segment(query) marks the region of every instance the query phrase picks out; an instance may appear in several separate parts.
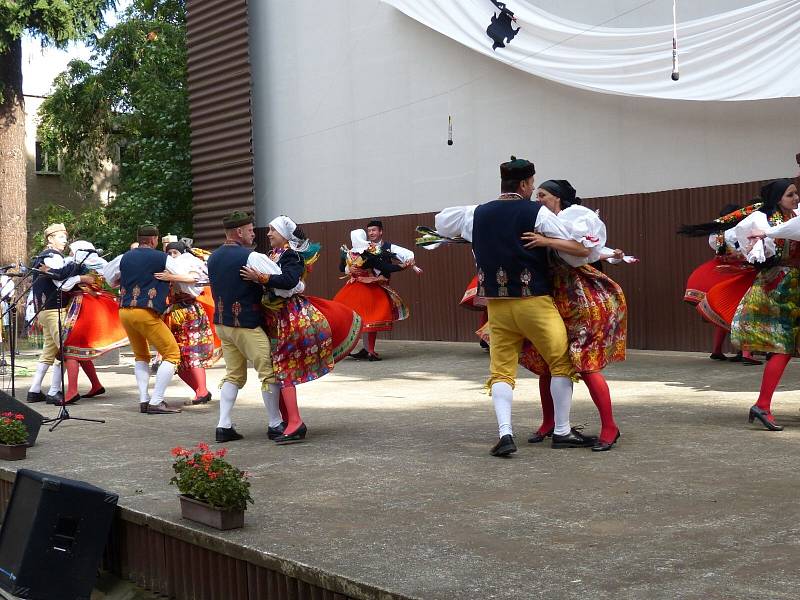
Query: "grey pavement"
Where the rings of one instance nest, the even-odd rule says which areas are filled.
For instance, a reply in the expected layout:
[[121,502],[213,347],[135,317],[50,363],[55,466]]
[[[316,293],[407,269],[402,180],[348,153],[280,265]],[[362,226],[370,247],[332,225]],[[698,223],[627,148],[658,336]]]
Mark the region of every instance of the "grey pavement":
[[[331,375],[298,388],[300,406],[309,430],[308,443],[279,447],[266,439],[265,413],[253,372],[234,410],[234,422],[246,439],[228,444],[230,461],[252,474],[254,504],[247,512],[245,529],[213,535],[396,593],[418,598],[648,598],[798,598],[800,581],[800,523],[798,457],[800,449],[800,369],[792,362],[775,397],[774,413],[787,430],[773,434],[747,423],[748,407],[756,401],[762,368],[712,361],[702,354],[631,351],[627,361],[606,369],[622,438],[611,453],[592,453],[585,449],[552,450],[548,444],[528,445],[525,440],[539,414],[536,378],[522,372],[515,394],[514,423],[519,452],[510,459],[495,459],[487,453],[497,436],[490,398],[482,391],[489,358],[475,344],[390,342],[378,340],[384,362],[342,361]],[[25,462],[12,464],[88,481],[120,494],[120,504],[169,520],[180,521],[175,487],[169,486],[172,447],[213,440],[217,402],[176,415],[140,415],[131,363],[126,364],[98,369],[109,394],[82,401],[71,409],[72,416],[108,419],[105,425],[67,421],[51,433],[44,429]],[[597,415],[584,386],[577,384],[572,421],[597,432]],[[167,399],[188,399],[189,391],[176,376]],[[216,389],[224,368],[209,370],[209,379]],[[18,396],[23,398],[28,379],[21,379]]]

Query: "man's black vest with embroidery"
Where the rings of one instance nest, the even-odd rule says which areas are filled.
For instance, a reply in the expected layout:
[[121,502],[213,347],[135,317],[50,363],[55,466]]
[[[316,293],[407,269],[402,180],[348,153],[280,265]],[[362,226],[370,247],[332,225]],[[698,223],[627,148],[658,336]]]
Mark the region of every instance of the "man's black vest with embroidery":
[[[51,269],[46,273],[34,271],[32,287],[35,311],[66,308],[69,303],[69,293],[57,291],[56,282],[60,282],[77,273],[78,269],[74,263],[69,263],[58,269]],[[51,248],[47,248],[32,260],[32,267],[38,269],[44,265],[47,258],[57,256],[63,258],[63,254],[57,250]]]
[[120,263],[120,306],[126,308],[144,308],[152,310],[162,315],[167,310],[167,299],[170,288],[169,282],[157,280],[153,274],[165,271],[167,255],[163,252],[147,247],[140,247],[128,251],[123,256]]
[[248,258],[252,250],[235,243],[226,243],[214,251],[208,259],[208,270],[215,307],[214,323],[220,325],[253,329],[261,325],[263,320],[260,304],[263,293],[263,287],[256,283],[243,279],[239,271],[247,264]]
[[522,233],[533,231],[541,204],[523,199],[510,200],[495,200],[477,207],[474,214],[472,245],[478,269],[478,295],[486,298],[523,297],[551,294],[551,288],[547,248],[525,249],[521,239]]

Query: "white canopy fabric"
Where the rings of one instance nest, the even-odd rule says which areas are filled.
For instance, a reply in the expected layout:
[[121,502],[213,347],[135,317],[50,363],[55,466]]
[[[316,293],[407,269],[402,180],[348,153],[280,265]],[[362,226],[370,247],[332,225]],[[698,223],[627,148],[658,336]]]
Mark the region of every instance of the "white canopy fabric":
[[[509,0],[505,3],[491,0],[382,0],[415,20],[472,49],[518,69],[562,84],[605,93],[656,98],[703,101],[741,101],[800,96],[800,0],[765,0],[744,8],[678,24],[679,81],[672,81],[672,23],[657,27],[627,28],[596,27],[560,18],[537,8],[532,0]],[[493,37],[502,44],[493,49],[495,42],[487,31],[491,24]],[[501,37],[512,30],[520,29],[511,39]],[[504,9],[513,13],[514,21],[502,13]]]

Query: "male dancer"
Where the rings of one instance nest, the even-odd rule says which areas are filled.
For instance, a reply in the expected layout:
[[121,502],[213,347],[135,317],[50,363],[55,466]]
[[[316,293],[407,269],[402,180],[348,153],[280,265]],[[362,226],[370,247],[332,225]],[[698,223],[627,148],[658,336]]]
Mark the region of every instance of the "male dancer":
[[[554,214],[539,203],[530,201],[534,188],[534,163],[512,156],[510,161],[500,165],[501,193],[497,199],[481,205],[475,209],[472,236],[472,244],[478,269],[478,295],[487,299],[488,320],[491,334],[490,373],[489,382],[499,428],[499,440],[491,450],[493,456],[507,456],[516,451],[511,423],[511,408],[519,354],[524,340],[529,339],[548,364],[552,376],[551,391],[555,406],[555,427],[553,437],[553,448],[592,446],[596,439],[583,436],[571,427],[569,419],[574,371],[569,355],[566,327],[552,299],[548,266],[547,247],[585,256],[589,253],[579,242],[571,240],[568,232]],[[536,233],[542,234],[539,246],[529,250],[524,247],[521,236],[533,226]]]
[[[154,274],[166,271],[178,275],[186,275],[185,269],[175,260],[157,248],[159,234],[157,226],[146,224],[138,228],[138,247],[126,252],[109,263],[102,271],[108,284],[120,288],[120,301],[119,318],[128,336],[135,358],[135,372],[139,395],[140,412],[148,414],[174,414],[182,411],[178,408],[171,408],[164,399],[164,394],[180,361],[180,350],[169,328],[161,318],[167,308],[167,299],[170,287],[169,282],[158,280]],[[154,346],[162,357],[162,361],[157,370],[153,393],[148,398],[150,345]]]
[[244,437],[233,428],[231,413],[239,391],[246,383],[248,360],[252,362],[262,384],[262,399],[268,412],[268,436],[272,439],[282,434],[283,430],[279,409],[280,388],[275,379],[269,339],[262,325],[264,321],[261,308],[262,286],[241,276],[247,274],[276,275],[281,273],[280,267],[265,255],[251,250],[255,237],[252,214],[237,211],[222,219],[227,241],[210,255],[207,264],[215,307],[214,321],[217,334],[221,341],[226,370],[220,392],[220,417],[214,436],[218,443],[238,440]]
[[[386,261],[386,268],[380,271],[376,270],[376,275],[380,274],[388,281],[391,276],[391,272],[405,269],[414,266],[415,256],[412,251],[392,243],[383,239],[384,232],[382,220],[372,220],[367,224],[366,231],[369,242],[379,249],[382,255],[388,257]],[[370,331],[369,323],[366,323],[362,341],[362,346],[361,350],[349,356],[359,360],[380,361],[380,357],[375,351],[375,345],[378,331]],[[392,258],[400,262],[398,266],[392,263]]]
[[[33,275],[32,292],[37,321],[42,326],[44,345],[27,396],[27,402],[37,402],[46,400],[48,404],[62,404],[64,400],[62,392],[62,371],[60,351],[60,338],[59,323],[64,324],[69,297],[60,289],[67,281],[89,283],[93,280],[90,276],[76,276],[77,269],[74,263],[66,264],[63,253],[67,245],[67,232],[63,224],[57,223],[47,227],[45,231],[46,248],[33,259],[32,266],[36,270]],[[44,376],[51,365],[55,365],[48,395],[42,394],[41,387]]]

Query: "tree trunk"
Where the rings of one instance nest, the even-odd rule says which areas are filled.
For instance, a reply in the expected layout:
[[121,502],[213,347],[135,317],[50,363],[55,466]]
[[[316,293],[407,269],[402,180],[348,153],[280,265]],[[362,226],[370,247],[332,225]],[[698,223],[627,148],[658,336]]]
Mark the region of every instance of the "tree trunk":
[[2,103],[0,103],[0,266],[18,262],[27,262],[27,225],[25,129],[24,99],[22,88],[22,72],[21,68],[22,56],[21,39],[11,42],[8,52],[0,53],[0,86],[2,86]]

